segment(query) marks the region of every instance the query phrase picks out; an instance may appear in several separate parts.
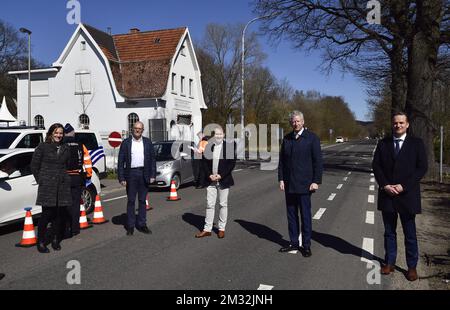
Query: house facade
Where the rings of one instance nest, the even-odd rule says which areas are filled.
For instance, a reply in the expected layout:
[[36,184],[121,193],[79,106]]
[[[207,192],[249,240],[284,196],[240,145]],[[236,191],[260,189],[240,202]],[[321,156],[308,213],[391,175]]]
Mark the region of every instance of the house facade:
[[[48,127],[55,122],[64,123],[70,122],[74,127],[96,129],[105,140],[112,131],[120,132],[124,138],[129,135],[132,124],[139,119],[145,124],[145,135],[154,141],[176,139],[192,140],[195,135],[202,127],[201,109],[206,109],[202,90],[201,75],[188,28],[182,28],[152,31],[142,31],[132,28],[128,34],[112,35],[85,24],[80,24],[77,28],[57,61],[49,68],[31,71],[31,112],[33,125]],[[28,116],[28,70],[8,73],[17,77],[17,97],[18,121],[26,120]]]

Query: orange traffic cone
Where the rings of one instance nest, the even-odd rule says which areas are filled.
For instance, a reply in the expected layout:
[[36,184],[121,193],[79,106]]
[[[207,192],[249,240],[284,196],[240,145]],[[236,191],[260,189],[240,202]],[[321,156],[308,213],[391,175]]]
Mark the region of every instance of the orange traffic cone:
[[79,221],[80,225],[80,229],[87,229],[93,227],[92,225],[88,223],[85,209],[83,200],[81,198],[80,203],[80,219]]
[[37,239],[35,234],[33,221],[31,211],[32,208],[25,208],[26,214],[24,225],[23,237],[20,243],[16,244],[17,247],[31,247],[37,244]]
[[96,197],[94,213],[94,217],[92,221],[93,224],[103,224],[109,221],[105,219],[103,215],[102,207],[99,194]]
[[171,184],[170,195],[167,199],[167,201],[177,201],[182,199],[178,197],[177,194],[176,188],[175,181],[172,180]]
[[149,205],[148,199],[148,195],[147,194],[146,205],[146,211],[152,210],[153,208],[153,207]]

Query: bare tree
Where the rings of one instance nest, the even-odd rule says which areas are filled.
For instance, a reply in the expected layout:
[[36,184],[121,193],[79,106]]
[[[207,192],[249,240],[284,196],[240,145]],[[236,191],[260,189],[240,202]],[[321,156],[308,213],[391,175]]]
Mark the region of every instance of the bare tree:
[[383,68],[378,74],[380,81],[389,79],[392,109],[405,109],[410,115],[412,132],[423,139],[427,147],[429,162],[429,176],[436,177],[432,140],[434,128],[429,114],[432,109],[432,87],[435,74],[439,48],[450,44],[450,0],[389,0],[381,1],[381,25],[370,25],[367,21],[367,1],[357,0],[255,0],[255,11],[260,15],[270,15],[275,16],[265,21],[263,29],[276,38],[286,37],[292,41],[295,47],[310,50],[320,48],[323,52],[324,66],[330,70],[336,63],[345,69],[350,69],[363,74],[377,72],[376,67]]

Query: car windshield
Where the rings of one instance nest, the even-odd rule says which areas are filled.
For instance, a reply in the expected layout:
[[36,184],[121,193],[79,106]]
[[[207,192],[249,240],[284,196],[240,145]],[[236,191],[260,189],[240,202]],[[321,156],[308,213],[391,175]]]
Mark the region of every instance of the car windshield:
[[155,143],[153,145],[155,152],[156,161],[163,161],[172,160],[174,159],[171,154],[172,143]]
[[6,149],[10,147],[12,143],[19,135],[19,133],[9,132],[0,132],[0,149]]

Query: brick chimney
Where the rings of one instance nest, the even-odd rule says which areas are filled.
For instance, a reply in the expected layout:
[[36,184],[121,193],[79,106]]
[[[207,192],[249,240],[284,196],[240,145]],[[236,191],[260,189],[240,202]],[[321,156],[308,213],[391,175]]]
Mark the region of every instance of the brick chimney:
[[136,28],[131,28],[130,31],[131,35],[133,33],[139,33],[140,31],[140,29]]

